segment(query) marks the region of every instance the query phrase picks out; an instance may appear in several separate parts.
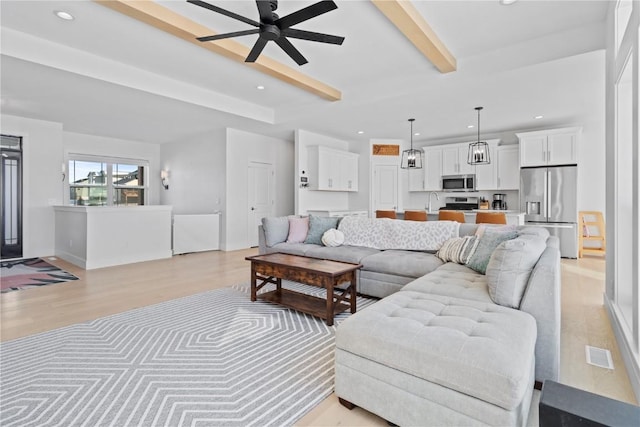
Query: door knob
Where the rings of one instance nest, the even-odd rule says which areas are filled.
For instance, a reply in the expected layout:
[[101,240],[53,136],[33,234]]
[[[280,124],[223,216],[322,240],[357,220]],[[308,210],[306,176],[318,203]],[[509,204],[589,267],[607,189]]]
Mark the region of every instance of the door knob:
[[255,207],[251,207],[251,210],[254,211],[255,209]]

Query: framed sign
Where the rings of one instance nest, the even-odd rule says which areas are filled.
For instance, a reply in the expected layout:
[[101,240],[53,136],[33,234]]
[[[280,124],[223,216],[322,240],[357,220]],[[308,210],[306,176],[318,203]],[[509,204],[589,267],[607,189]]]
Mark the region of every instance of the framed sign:
[[373,155],[380,156],[399,156],[399,145],[383,144],[373,144]]

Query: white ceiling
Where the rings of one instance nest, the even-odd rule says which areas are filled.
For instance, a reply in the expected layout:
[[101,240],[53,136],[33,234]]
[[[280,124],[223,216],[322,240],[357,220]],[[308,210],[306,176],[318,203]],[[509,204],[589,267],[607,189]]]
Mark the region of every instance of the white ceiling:
[[[521,1],[505,7],[496,0],[454,1],[414,1],[415,5],[458,61],[458,71],[441,75],[368,0],[337,1],[338,9],[302,23],[295,28],[346,36],[343,46],[292,40],[309,62],[299,70],[342,91],[342,101],[327,101],[90,1],[0,1],[1,27],[1,113],[64,123],[64,130],[148,142],[161,143],[199,137],[226,126],[292,140],[294,129],[301,128],[350,141],[408,137],[408,117],[415,117],[414,131],[422,133],[415,140],[429,140],[476,135],[467,125],[476,123],[475,106],[482,105],[482,133],[535,128],[568,123],[585,114],[590,105],[574,95],[593,84],[592,76],[602,74],[602,70],[588,70],[592,63],[574,56],[605,48],[604,24],[609,1]],[[219,33],[247,29],[249,25],[181,1],[161,1],[163,5]],[[255,1],[208,1],[257,21]],[[280,0],[278,12],[281,17],[316,1]],[[293,68],[299,67],[271,42],[263,53]],[[56,9],[71,12],[76,19],[68,23],[52,14]],[[251,47],[257,35],[234,39]],[[540,113],[546,118],[536,121],[532,117]]]

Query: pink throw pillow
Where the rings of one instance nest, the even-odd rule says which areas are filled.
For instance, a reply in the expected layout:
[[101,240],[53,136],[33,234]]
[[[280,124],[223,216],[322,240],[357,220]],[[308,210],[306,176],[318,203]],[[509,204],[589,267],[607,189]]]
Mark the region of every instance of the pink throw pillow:
[[307,236],[309,228],[309,217],[301,217],[303,218],[291,217],[289,219],[289,232],[287,240],[287,243],[303,243]]

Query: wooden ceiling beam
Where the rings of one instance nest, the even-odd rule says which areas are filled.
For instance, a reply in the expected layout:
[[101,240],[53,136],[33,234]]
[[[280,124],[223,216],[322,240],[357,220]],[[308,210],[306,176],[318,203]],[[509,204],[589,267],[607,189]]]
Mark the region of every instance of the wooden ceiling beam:
[[405,35],[441,73],[448,73],[456,70],[457,66],[456,58],[450,52],[410,1],[406,0],[371,0],[374,5]]
[[185,17],[153,1],[107,0],[94,0],[102,5],[157,28],[205,49],[246,65],[268,75],[330,101],[337,101],[341,99],[342,95],[340,91],[328,85],[270,58],[265,55],[261,55],[254,64],[244,62],[250,51],[250,48],[231,39],[225,39],[214,42],[199,42],[196,37],[216,34],[216,32]]

